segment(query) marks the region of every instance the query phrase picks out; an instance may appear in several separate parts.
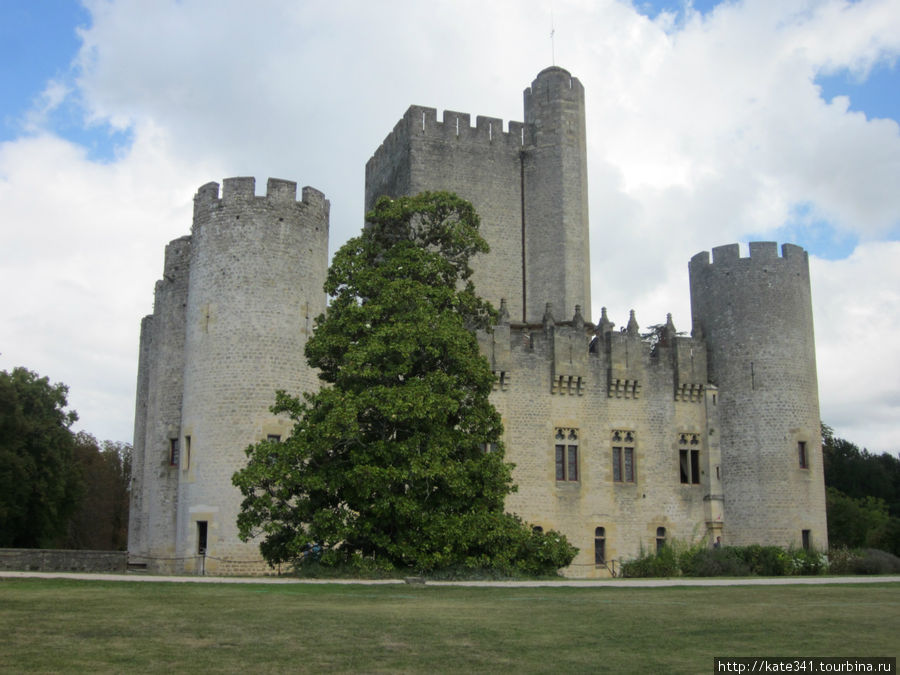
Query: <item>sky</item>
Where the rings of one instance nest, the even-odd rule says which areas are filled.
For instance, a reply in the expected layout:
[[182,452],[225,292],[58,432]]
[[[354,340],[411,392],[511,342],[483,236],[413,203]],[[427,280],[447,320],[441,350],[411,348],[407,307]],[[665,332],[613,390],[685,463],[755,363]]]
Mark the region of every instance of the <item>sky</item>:
[[544,67],[559,64],[581,80],[586,91],[593,318],[606,306],[613,323],[624,325],[632,308],[642,327],[663,323],[669,311],[678,330],[691,330],[687,261],[697,252],[734,242],[764,240],[798,243],[809,251],[822,418],[840,436],[874,452],[900,452],[900,348],[900,260],[900,0],[745,0],[741,1],[475,0],[327,0],[1,0],[0,19],[0,370],[23,366],[69,386],[69,405],[81,416],[76,426],[103,440],[132,441],[140,319],[152,311],[154,282],[162,276],[164,244],[190,232],[193,195],[202,184],[232,176],[256,176],[259,194],[270,176],[317,187],[331,202],[331,251],[359,232],[363,222],[364,164],[411,103],[521,121],[523,91]]

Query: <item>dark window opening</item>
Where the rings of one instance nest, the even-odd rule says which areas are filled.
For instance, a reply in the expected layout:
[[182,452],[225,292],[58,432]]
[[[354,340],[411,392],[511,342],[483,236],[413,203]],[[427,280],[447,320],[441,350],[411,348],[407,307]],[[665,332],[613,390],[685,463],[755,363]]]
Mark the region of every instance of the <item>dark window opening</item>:
[[605,565],[606,560],[605,549],[605,527],[597,527],[595,530],[595,565]]
[[175,439],[170,439],[169,458],[169,466],[177,466],[179,459],[179,442],[177,438],[173,438]]
[[208,525],[207,521],[197,521],[197,528],[198,546],[197,551],[198,555],[206,555],[207,549],[207,541]]
[[805,469],[809,468],[808,466],[807,447],[805,441],[798,441],[798,452],[799,466],[801,469]]
[[666,543],[666,527],[658,527],[656,537],[656,549],[658,553],[665,547]]
[[679,459],[680,479],[682,484],[700,484],[699,450],[693,450],[681,449],[679,452]]
[[802,542],[802,546],[804,550],[808,551],[811,547],[811,531],[807,529],[803,529],[801,533]]
[[267,437],[267,441],[276,443],[281,442],[281,435],[275,434],[268,434]]

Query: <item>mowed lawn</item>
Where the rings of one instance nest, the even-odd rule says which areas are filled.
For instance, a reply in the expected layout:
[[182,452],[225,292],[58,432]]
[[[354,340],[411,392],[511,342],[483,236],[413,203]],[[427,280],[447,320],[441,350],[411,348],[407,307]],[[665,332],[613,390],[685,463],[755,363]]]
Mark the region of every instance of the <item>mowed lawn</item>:
[[900,642],[900,584],[805,586],[668,588],[492,588],[337,585],[238,585],[2,579],[0,583],[0,672],[313,672],[712,672],[713,656],[898,656]]

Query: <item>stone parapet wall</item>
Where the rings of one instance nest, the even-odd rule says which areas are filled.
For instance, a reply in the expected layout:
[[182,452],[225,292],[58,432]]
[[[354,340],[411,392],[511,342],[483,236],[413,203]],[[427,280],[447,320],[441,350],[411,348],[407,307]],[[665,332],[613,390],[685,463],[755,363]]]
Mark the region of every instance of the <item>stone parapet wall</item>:
[[0,549],[0,570],[39,571],[122,572],[127,571],[128,555],[127,551],[62,550],[55,549]]

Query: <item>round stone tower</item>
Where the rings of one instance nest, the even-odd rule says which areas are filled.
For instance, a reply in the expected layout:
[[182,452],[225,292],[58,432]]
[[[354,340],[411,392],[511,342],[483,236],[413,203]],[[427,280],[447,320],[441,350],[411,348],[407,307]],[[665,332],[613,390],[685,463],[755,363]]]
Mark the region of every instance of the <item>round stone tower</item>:
[[750,257],[741,259],[738,244],[713,248],[711,264],[708,251],[697,254],[690,261],[691,300],[694,329],[705,337],[708,349],[709,381],[718,386],[717,403],[721,428],[707,430],[710,435],[718,434],[721,450],[726,543],[738,545],[757,543],[823,549],[827,547],[824,485],[812,311],[807,253],[798,246],[784,244],[779,257],[775,242],[758,242],[749,244]]
[[269,179],[265,197],[256,197],[254,178],[225,178],[221,198],[216,182],[202,186],[195,197],[186,323],[183,409],[182,413],[176,555],[185,561],[185,572],[202,563],[207,572],[234,573],[260,571],[258,543],[240,543],[235,522],[242,498],[230,481],[234,472],[246,464],[246,446],[273,436],[284,438],[292,430],[289,420],[274,416],[269,409],[279,388],[295,395],[318,388],[317,376],[304,359],[304,345],[313,328],[314,318],[325,310],[324,282],[328,257],[329,204],[321,193],[305,186],[301,202],[296,199],[296,182]]
[[580,305],[586,322],[591,320],[589,234],[584,88],[580,81],[563,68],[555,66],[542,70],[524,93],[525,149],[522,158],[522,200],[525,321],[540,322],[548,302],[565,315],[570,315],[576,305]]

